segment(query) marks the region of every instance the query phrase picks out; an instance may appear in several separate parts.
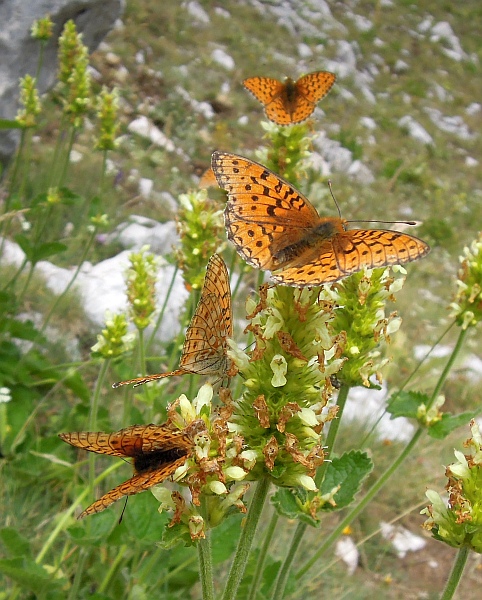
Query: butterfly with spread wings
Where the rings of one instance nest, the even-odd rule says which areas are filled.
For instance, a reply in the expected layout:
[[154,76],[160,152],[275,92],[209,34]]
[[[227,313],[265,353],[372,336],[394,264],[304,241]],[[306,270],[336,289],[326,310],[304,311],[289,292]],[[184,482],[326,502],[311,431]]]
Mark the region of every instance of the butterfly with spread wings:
[[309,200],[286,181],[262,165],[239,155],[215,151],[212,156],[212,167],[219,185],[227,191],[228,199],[225,210],[225,222],[228,238],[234,245],[238,253],[251,265],[257,268],[271,271],[274,282],[297,287],[314,286],[337,281],[364,268],[372,268],[403,264],[425,256],[429,251],[429,246],[423,241],[415,237],[401,232],[375,229],[346,229],[347,221],[338,217],[321,217]]
[[328,93],[335,81],[336,76],[331,72],[318,71],[306,75],[295,81],[287,77],[284,83],[276,79],[267,77],[252,77],[244,80],[243,85],[249,91],[264,105],[266,115],[270,120],[279,125],[288,125],[304,121],[314,112],[317,103]]

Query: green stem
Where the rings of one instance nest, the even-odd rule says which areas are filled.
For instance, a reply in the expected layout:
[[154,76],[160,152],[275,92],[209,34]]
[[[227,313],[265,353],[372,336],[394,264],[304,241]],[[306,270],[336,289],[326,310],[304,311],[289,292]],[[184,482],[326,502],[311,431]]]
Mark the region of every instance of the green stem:
[[376,495],[411,452],[424,431],[422,428],[418,428],[413,437],[394,462],[382,475],[375,483],[355,508],[350,511],[323,543],[316,552],[295,575],[297,579],[303,576],[332,544],[337,540],[344,530],[364,509]]
[[10,205],[10,200],[13,193],[16,180],[21,162],[22,157],[25,144],[26,134],[27,130],[22,128],[18,150],[16,154],[12,175],[10,182],[10,192],[6,200],[5,205],[4,211],[8,212]]
[[248,557],[262,510],[270,487],[270,481],[267,476],[259,480],[246,518],[245,525],[241,533],[236,554],[233,561],[228,578],[223,596],[223,600],[234,600],[237,596],[239,585],[245,569]]
[[[110,363],[110,359],[107,359],[102,362],[100,371],[97,380],[90,408],[88,427],[88,431],[96,431],[97,427],[97,418],[100,395],[107,371]],[[89,484],[88,488],[90,493],[93,494],[95,477],[95,471],[96,453],[89,453],[88,459],[89,467]]]
[[30,265],[24,285],[17,298],[17,302],[18,306],[21,306],[26,293],[32,279],[33,273],[35,268],[35,264],[34,263],[30,263]]
[[[342,384],[339,391],[337,399],[338,412],[336,418],[330,422],[330,428],[325,443],[328,448],[326,459],[316,473],[315,480],[316,485],[319,489],[322,484],[328,464],[328,458],[332,455],[345,406],[349,394],[350,386]],[[294,533],[290,548],[278,573],[277,581],[272,598],[275,600],[283,597],[288,579],[296,553],[308,526],[306,523],[299,522]]]
[[66,287],[61,294],[57,297],[52,306],[50,310],[44,320],[44,322],[40,331],[40,334],[44,333],[45,330],[49,322],[57,307],[61,301],[69,291],[72,287],[76,280],[79,274],[84,262],[86,257],[89,252],[95,237],[97,230],[98,229],[94,229],[87,243],[84,248],[84,251],[79,261],[79,263],[71,279]]
[[164,315],[175,281],[179,268],[177,264],[174,269],[172,277],[160,312],[155,325],[147,343],[146,349],[150,349],[154,340],[158,330],[163,320]]
[[109,585],[111,580],[123,558],[127,550],[127,545],[122,545],[117,551],[116,556],[106,574],[103,580],[98,589],[98,593],[103,593]]
[[76,600],[79,596],[79,589],[83,573],[84,573],[84,568],[87,557],[87,548],[80,548],[80,554],[78,559],[75,564],[76,566],[74,579],[68,595],[67,600]]
[[318,488],[322,483],[329,463],[328,460],[333,453],[334,448],[342,417],[348,397],[350,386],[342,383],[339,390],[336,403],[338,407],[338,411],[335,419],[331,421],[327,437],[326,436],[325,444],[328,449],[324,462],[318,470],[315,477],[315,482]]
[[[36,564],[40,564],[60,533],[65,530],[68,525],[71,521],[72,515],[78,505],[84,502],[89,493],[89,489],[85,488],[73,502],[71,506],[66,510],[58,520],[54,529],[49,536],[35,559]],[[119,462],[112,465],[98,476],[94,482],[94,485],[98,485],[103,480],[114,471],[124,464],[123,462]]]
[[200,539],[197,546],[199,563],[199,574],[201,582],[203,600],[214,600],[213,566],[212,561],[211,534],[208,523],[206,500],[204,497],[202,503],[202,508],[201,513],[204,519],[206,530],[204,539]]
[[284,561],[279,570],[277,579],[274,591],[271,597],[275,600],[283,598],[288,577],[290,573],[295,556],[306,530],[306,524],[299,523],[292,538],[290,547]]
[[70,163],[70,154],[73,147],[74,142],[77,131],[76,127],[72,126],[71,128],[68,146],[66,151],[64,164],[63,166],[61,175],[59,181],[58,187],[63,187],[67,173],[68,167]]
[[440,377],[429,401],[427,406],[427,410],[430,408],[438,396],[444,383],[461,349],[466,337],[468,333],[468,329],[461,329],[460,333],[455,346],[450,356]]
[[[346,527],[355,519],[383,487],[388,480],[409,455],[423,433],[425,428],[419,427],[415,432],[412,438],[391,466],[382,475],[355,508],[351,510],[328,537],[315,553],[296,574],[296,578],[301,578],[323,554],[338,538]],[[461,330],[457,342],[437,383],[428,405],[429,408],[437,397],[462,347],[464,341],[467,334],[467,330]]]
[[262,546],[256,563],[256,567],[251,584],[249,593],[248,600],[256,600],[258,593],[259,582],[261,578],[263,571],[266,559],[279,518],[279,514],[277,512],[273,512],[271,520],[265,533],[263,545]]
[[468,546],[463,546],[458,551],[458,553],[448,580],[444,590],[439,600],[451,600],[458,586],[464,570],[470,550]]

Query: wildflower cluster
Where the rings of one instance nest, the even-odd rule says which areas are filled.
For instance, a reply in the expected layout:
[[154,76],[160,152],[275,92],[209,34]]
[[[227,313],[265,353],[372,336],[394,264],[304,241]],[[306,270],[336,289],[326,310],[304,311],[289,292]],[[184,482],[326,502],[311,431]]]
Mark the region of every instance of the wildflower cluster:
[[118,123],[117,119],[118,113],[118,94],[116,90],[110,91],[103,87],[99,96],[97,110],[97,114],[99,121],[99,133],[95,148],[101,151],[113,150],[117,147],[116,136],[118,128]]
[[257,153],[257,158],[270,169],[289,181],[292,185],[297,185],[300,180],[301,164],[309,155],[309,149],[311,142],[311,138],[308,134],[308,126],[305,124],[300,124],[289,127],[280,127],[271,122],[263,121],[260,123],[265,132],[265,137],[269,139],[270,143],[270,148],[265,147]]
[[58,78],[61,85],[60,89],[64,106],[64,112],[75,129],[81,126],[83,118],[91,107],[91,78],[88,69],[88,49],[82,42],[82,35],[77,33],[75,23],[70,19],[65,25],[63,32],[59,39],[59,65]]
[[134,324],[138,330],[143,330],[148,327],[151,321],[151,317],[156,308],[156,304],[155,300],[156,296],[155,288],[157,273],[158,261],[156,257],[152,254],[147,253],[148,246],[144,246],[138,253],[132,253],[129,257],[131,265],[127,272],[127,295],[131,314]]
[[243,377],[245,392],[239,401],[235,402],[235,411],[231,419],[233,428],[255,454],[256,464],[249,474],[250,479],[267,475],[279,486],[301,486],[310,490],[316,490],[313,478],[316,469],[323,461],[321,435],[324,423],[334,417],[335,412],[323,413],[332,391],[330,376],[337,372],[344,361],[340,356],[340,347],[330,334],[330,323],[334,317],[334,304],[323,298],[319,289],[296,289],[280,286],[273,288],[262,286],[258,305],[250,298],[247,304],[249,325],[246,329],[254,335],[256,346],[249,356],[232,344],[228,354]]
[[18,110],[15,120],[25,129],[35,127],[37,124],[37,116],[41,111],[41,104],[36,84],[37,82],[35,78],[27,74],[25,77],[20,79],[20,102],[23,108]]
[[125,314],[118,314],[114,315],[107,311],[105,327],[100,334],[97,335],[97,343],[91,349],[93,357],[100,357],[106,359],[114,358],[123,354],[131,349],[134,339],[134,335],[128,332],[128,324]]
[[471,448],[473,454],[465,455],[459,451],[454,451],[457,462],[447,467],[446,472],[448,479],[446,487],[448,494],[447,504],[438,493],[430,489],[425,493],[432,504],[421,512],[429,517],[424,524],[424,528],[432,532],[433,536],[437,539],[455,547],[467,546],[476,552],[482,553],[482,436],[478,425],[473,419],[470,424],[472,436],[466,441],[465,446]]
[[464,248],[464,256],[460,257],[461,265],[458,275],[457,285],[458,289],[454,301],[450,306],[452,310],[451,315],[455,318],[458,325],[465,329],[476,325],[482,318],[482,232],[478,240],[474,240],[470,246]]
[[[385,308],[388,300],[394,300],[394,294],[403,288],[404,277],[395,279],[389,276],[389,269],[380,269],[370,270],[366,269],[347,278],[331,286],[330,298],[338,306],[332,324],[334,331],[338,333],[338,343],[342,350],[342,355],[348,359],[337,376],[339,380],[349,386],[363,385],[370,388],[370,376],[375,375],[379,384],[382,382],[381,368],[389,362],[389,358],[383,358],[379,347],[381,342],[390,343],[390,336],[400,328],[401,320],[394,311],[386,316]],[[405,272],[403,268],[398,267],[399,271]]]
[[177,252],[177,259],[183,274],[185,284],[188,289],[201,289],[204,275],[204,268],[209,257],[220,250],[220,244],[221,234],[224,229],[221,207],[208,197],[206,190],[198,190],[179,196],[180,208],[177,220],[177,226],[181,241],[181,245]]
[[[170,535],[176,537],[189,537],[194,540],[204,537],[206,527],[214,527],[234,510],[247,511],[242,498],[250,485],[246,483],[240,483],[248,474],[255,462],[255,454],[243,449],[243,441],[236,433],[232,433],[229,422],[233,407],[228,391],[220,392],[225,401],[222,407],[214,415],[211,403],[213,396],[213,390],[211,384],[204,384],[191,403],[184,394],[168,407],[168,421],[174,428],[186,430],[195,428],[194,442],[195,446],[192,457],[174,473],[173,479],[189,486],[192,496],[192,504],[187,505],[182,496],[177,492],[172,492],[161,485],[153,489],[154,496],[161,502],[159,511],[167,510],[175,512],[169,527],[173,530]],[[204,509],[202,516],[199,509],[201,493],[205,501]]]
[[52,37],[53,31],[53,22],[48,14],[46,17],[40,18],[33,23],[31,27],[31,34],[33,38],[38,40],[42,42],[46,42]]

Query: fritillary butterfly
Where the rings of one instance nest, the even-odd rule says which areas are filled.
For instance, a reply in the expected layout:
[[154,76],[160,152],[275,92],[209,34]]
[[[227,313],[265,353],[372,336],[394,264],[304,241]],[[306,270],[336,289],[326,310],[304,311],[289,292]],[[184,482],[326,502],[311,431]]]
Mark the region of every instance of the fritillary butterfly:
[[318,285],[339,280],[366,267],[371,268],[402,264],[423,257],[429,252],[429,246],[421,240],[408,234],[385,230],[346,229],[347,220],[336,217],[321,217],[310,202],[287,182],[263,166],[246,158],[229,153],[214,152],[212,156],[212,167],[220,186],[228,192],[228,199],[225,211],[225,222],[228,238],[235,246],[238,253],[251,265],[261,269],[274,271],[272,277],[277,283],[299,287]]
[[228,271],[222,257],[216,254],[209,259],[200,299],[187,330],[180,361],[179,368],[173,372],[161,373],[114,383],[112,387],[116,388],[123,385],[132,384],[136,386],[155,380],[176,375],[182,375],[187,373],[205,375],[224,375],[228,369],[227,344],[227,339],[233,336],[231,296]]
[[248,90],[264,105],[266,116],[272,121],[279,125],[288,125],[301,122],[308,118],[313,112],[318,102],[328,93],[335,81],[336,76],[331,72],[318,71],[306,75],[295,81],[287,77],[284,83],[275,79],[266,77],[254,77],[243,80],[243,85]]
[[161,482],[174,473],[193,453],[195,435],[207,430],[205,424],[202,420],[196,420],[183,430],[173,429],[169,424],[157,425],[134,425],[113,433],[95,432],[74,432],[58,434],[60,438],[64,441],[75,447],[97,453],[133,459],[134,476],[116,487],[97,500],[81,513],[78,518],[81,519],[88,515],[100,512],[122,497],[140,493]]

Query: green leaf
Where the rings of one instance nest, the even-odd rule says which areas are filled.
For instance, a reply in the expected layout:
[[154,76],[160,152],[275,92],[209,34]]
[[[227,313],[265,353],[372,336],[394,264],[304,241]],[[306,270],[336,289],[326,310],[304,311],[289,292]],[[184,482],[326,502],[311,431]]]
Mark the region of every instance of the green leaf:
[[47,573],[42,567],[33,561],[22,558],[16,558],[12,559],[0,559],[0,572],[9,577],[23,588],[26,588],[36,595],[45,598],[49,594],[59,590],[61,586],[66,585],[66,580],[55,578]]
[[5,527],[0,530],[0,539],[7,550],[12,557],[31,557],[31,549],[29,540],[23,536],[15,529],[11,527]]
[[58,242],[50,242],[41,245],[35,248],[35,258],[34,262],[36,263],[49,257],[63,252],[68,248],[65,244]]
[[271,498],[272,503],[279,514],[289,519],[297,519],[310,525],[315,527],[319,525],[319,522],[310,515],[307,511],[303,509],[303,505],[309,500],[306,490],[302,488],[279,488],[275,494]]
[[441,420],[428,427],[427,432],[430,436],[436,439],[443,439],[458,427],[468,424],[470,420],[477,415],[477,411],[472,412],[467,412],[456,415],[451,415],[448,413],[443,414]]
[[166,513],[159,514],[158,510],[159,502],[150,491],[130,497],[126,507],[123,519],[127,531],[130,535],[131,540],[143,541],[150,544],[159,542],[162,538],[169,518]]
[[24,321],[20,321],[16,319],[8,319],[6,325],[12,337],[25,340],[32,341],[36,341],[40,343],[46,343],[46,337],[42,336],[31,320]]
[[[82,546],[96,546],[105,542],[106,538],[112,530],[117,525],[118,515],[112,510],[105,510],[104,512],[88,516],[77,524],[70,526],[67,531],[75,543]],[[87,519],[90,520],[87,526]]]
[[23,127],[19,122],[14,119],[13,120],[0,118],[0,129],[22,129]]
[[329,463],[321,488],[321,494],[327,494],[334,488],[339,485],[341,486],[334,498],[336,505],[334,507],[327,503],[319,510],[330,511],[339,510],[346,507],[353,502],[355,495],[359,490],[363,481],[373,469],[373,463],[366,453],[358,451],[351,451],[339,457],[333,458],[331,463]]
[[33,247],[28,237],[22,234],[17,234],[14,238],[16,243],[17,243],[25,254],[27,259],[32,262],[33,254]]
[[417,392],[405,391],[401,391],[392,396],[388,401],[387,412],[390,414],[392,419],[403,416],[405,417],[417,419],[418,411],[420,405],[423,404],[427,405],[429,401],[429,397],[427,395]]
[[174,526],[165,528],[161,542],[159,544],[160,547],[164,549],[168,549],[172,548],[181,542],[185,546],[193,546],[194,544],[190,536],[189,532],[187,528],[184,524],[180,523],[176,523]]

